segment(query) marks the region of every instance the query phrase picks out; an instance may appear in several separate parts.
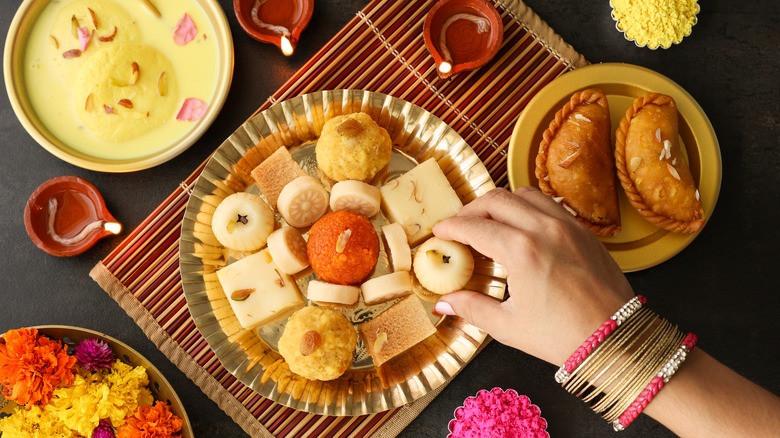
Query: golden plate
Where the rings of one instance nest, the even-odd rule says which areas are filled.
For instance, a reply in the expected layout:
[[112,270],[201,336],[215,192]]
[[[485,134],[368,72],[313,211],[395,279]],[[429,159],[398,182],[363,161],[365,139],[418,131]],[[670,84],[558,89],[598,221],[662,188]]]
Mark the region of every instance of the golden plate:
[[[168,121],[149,132],[118,144],[123,148],[122,156],[111,156],[106,153],[97,153],[93,149],[112,144],[101,140],[87,132],[74,110],[69,86],[54,87],[48,99],[37,98],[52,103],[52,110],[37,112],[32,102],[34,94],[28,88],[25,77],[25,66],[29,64],[37,66],[37,70],[51,70],[52,79],[59,80],[49,58],[41,48],[40,58],[28,59],[27,53],[34,27],[46,17],[45,9],[53,2],[46,0],[23,0],[12,20],[6,40],[3,62],[5,85],[13,109],[21,124],[34,140],[50,153],[69,163],[86,169],[108,172],[129,172],[149,168],[170,160],[186,150],[200,138],[215,120],[225,102],[232,80],[234,56],[232,34],[223,10],[216,0],[191,0],[163,1],[155,3],[163,17],[157,20],[141,1],[131,2],[116,1],[134,18],[151,16],[158,32],[143,34],[141,43],[148,44],[161,38],[172,38],[173,29],[184,12],[188,12],[207,21],[212,29],[201,29],[193,43],[206,41],[214,46],[217,57],[209,67],[214,69],[214,86],[200,97],[208,103],[208,108],[203,118],[195,122],[173,122],[190,124],[184,130]],[[196,81],[211,74],[191,74],[192,63],[186,68],[187,81]],[[198,59],[189,52],[178,55],[188,63]],[[181,50],[200,50],[195,46]],[[193,82],[190,88],[196,88],[198,83]],[[49,39],[44,44],[53,44]],[[203,80],[211,83],[211,78]]]
[[[119,340],[99,332],[80,327],[60,325],[43,325],[35,327],[41,335],[66,342],[72,342],[77,343],[88,338],[95,338],[103,340],[109,345],[117,358],[132,366],[142,366],[146,369],[149,380],[149,389],[156,400],[168,402],[172,413],[182,419],[182,425],[181,434],[182,438],[193,438],[194,434],[188,416],[180,399],[169,382],[159,370],[146,358],[130,346]],[[0,413],[11,414],[16,403],[7,403],[0,411]],[[2,402],[2,396],[0,396],[0,402]]]
[[[487,336],[484,332],[456,317],[439,318],[430,313],[434,302],[423,300],[438,333],[377,369],[360,341],[354,355],[352,367],[341,378],[328,382],[308,380],[292,374],[275,347],[287,320],[255,330],[245,330],[239,324],[214,273],[232,257],[214,238],[210,224],[214,209],[226,196],[237,191],[258,192],[249,172],[278,147],[288,147],[292,155],[308,173],[318,176],[314,146],[325,121],[337,115],[361,111],[368,113],[389,132],[394,148],[389,167],[373,179],[378,185],[403,173],[429,157],[435,158],[462,201],[466,203],[495,187],[486,168],[471,148],[452,128],[420,107],[388,95],[358,90],[336,90],[303,95],[277,104],[251,118],[219,147],[196,182],[185,212],[180,241],[180,264],[185,298],[196,325],[226,369],[247,386],[266,397],[298,410],[327,415],[362,415],[399,407],[421,397],[453,377],[474,355]],[[477,253],[475,273],[467,287],[501,299],[505,290],[505,275],[502,267]],[[361,304],[354,310],[345,310],[344,314],[354,323],[366,321],[388,307],[390,303],[367,307]],[[308,270],[294,277],[304,296],[309,281],[316,277]],[[373,276],[389,272],[387,256],[381,243],[381,254]],[[381,212],[373,221],[376,229],[386,222]]]
[[[531,100],[518,119],[511,138],[508,155],[508,175],[511,188],[530,185],[539,187],[535,175],[535,159],[542,136],[555,114],[576,91],[593,87],[602,89],[608,97],[613,134],[624,114],[635,98],[650,92],[662,93],[671,96],[676,102],[679,114],[679,139],[681,148],[686,156],[695,182],[700,192],[706,219],[711,218],[720,190],[722,166],[718,141],[709,120],[697,102],[680,86],[664,76],[649,69],[629,64],[605,63],[579,68],[559,77],[544,88]],[[649,223],[630,205],[620,184],[618,184],[622,225],[622,230],[616,237],[600,238],[624,272],[637,271],[658,265],[676,255],[692,242],[698,234],[678,234],[659,229]]]

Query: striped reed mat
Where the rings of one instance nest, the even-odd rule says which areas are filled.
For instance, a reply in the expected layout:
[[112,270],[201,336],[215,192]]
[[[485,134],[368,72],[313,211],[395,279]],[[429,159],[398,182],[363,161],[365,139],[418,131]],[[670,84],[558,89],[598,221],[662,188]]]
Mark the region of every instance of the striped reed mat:
[[[406,100],[426,109],[453,127],[475,149],[499,187],[508,185],[506,158],[507,149],[515,121],[531,97],[554,78],[587,62],[557,35],[520,0],[493,0],[503,19],[504,41],[498,54],[485,67],[444,80],[437,77],[435,65],[424,44],[422,31],[425,15],[436,0],[385,1],[373,0],[259,108],[258,112],[277,102],[305,93],[329,89],[362,89],[384,93]],[[189,189],[203,169],[202,164],[115,249],[93,268],[90,275],[138,324],[157,347],[251,436],[307,437],[336,436],[342,437],[395,436],[424,409],[442,388],[406,406],[377,414],[349,417],[322,416],[297,411],[275,403],[246,387],[225,370],[195,326],[184,297],[178,263],[178,241]]]

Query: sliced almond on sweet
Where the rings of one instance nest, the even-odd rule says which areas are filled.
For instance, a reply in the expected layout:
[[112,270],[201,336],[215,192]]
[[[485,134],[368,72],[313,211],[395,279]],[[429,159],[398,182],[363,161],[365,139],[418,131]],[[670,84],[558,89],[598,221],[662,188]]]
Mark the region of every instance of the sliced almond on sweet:
[[681,179],[679,174],[675,167],[670,164],[667,161],[667,168],[670,173],[675,179],[679,181]]
[[131,100],[124,98],[126,99],[121,99],[118,101],[118,105],[128,109],[132,109],[133,108],[133,104]]
[[87,8],[90,14],[92,22],[96,30],[97,29],[99,28],[99,22],[95,12],[90,8]]
[[74,37],[74,38],[78,39],[78,28],[80,27],[79,22],[75,15],[72,15],[71,20],[72,33]]
[[381,351],[387,342],[388,338],[388,336],[386,332],[380,332],[374,342],[372,350],[375,353],[381,352]]
[[90,112],[94,109],[94,96],[91,92],[87,97],[85,101],[85,111]]
[[163,71],[164,72],[161,72],[158,78],[158,92],[159,96],[166,96],[168,92],[168,81],[167,72]]
[[115,114],[114,109],[114,108],[106,104],[103,105],[106,115],[107,114]]
[[130,78],[129,85],[133,85],[136,84],[139,78],[140,74],[140,70],[139,66],[137,62],[132,62],[131,67],[131,74]]
[[62,53],[63,58],[68,59],[76,58],[80,57],[82,53],[81,50],[77,49],[72,49],[66,51]]
[[110,35],[100,36],[98,36],[98,40],[102,42],[109,42],[113,41],[117,33],[117,28],[118,27],[114,26],[113,31]]
[[342,253],[345,249],[347,245],[352,233],[352,229],[346,229],[339,235],[337,240],[335,249],[337,253]]
[[629,164],[629,168],[632,172],[637,170],[642,161],[641,157],[636,156],[631,159]]
[[50,35],[50,40],[56,51],[57,50],[60,48],[59,42],[55,36],[54,35]]

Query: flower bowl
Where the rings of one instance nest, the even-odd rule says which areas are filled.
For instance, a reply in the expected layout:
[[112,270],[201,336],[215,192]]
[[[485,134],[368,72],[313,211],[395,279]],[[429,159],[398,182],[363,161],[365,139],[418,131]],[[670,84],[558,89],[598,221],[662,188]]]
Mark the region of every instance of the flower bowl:
[[[164,402],[168,404],[171,412],[182,420],[182,425],[180,433],[181,438],[190,438],[194,436],[187,414],[181,401],[168,381],[158,369],[147,359],[127,344],[107,335],[89,329],[72,326],[56,325],[44,325],[33,327],[38,330],[38,334],[53,340],[62,341],[66,347],[71,347],[86,339],[95,339],[105,342],[111,349],[117,359],[133,367],[141,366],[145,368],[149,383],[148,388],[155,400]],[[0,418],[6,417],[21,407],[11,401],[6,401],[0,394]]]
[[475,395],[465,399],[464,404],[454,410],[454,417],[448,424],[449,434],[447,438],[487,438],[495,436],[500,436],[508,438],[549,438],[549,434],[546,430],[547,422],[541,415],[541,410],[524,395],[520,395],[513,389],[504,390],[496,387],[489,391],[482,389]]

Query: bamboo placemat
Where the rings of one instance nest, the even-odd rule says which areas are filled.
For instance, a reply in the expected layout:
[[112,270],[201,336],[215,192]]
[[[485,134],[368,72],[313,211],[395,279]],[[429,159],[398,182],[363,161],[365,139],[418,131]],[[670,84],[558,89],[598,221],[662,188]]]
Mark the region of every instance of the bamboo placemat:
[[[504,41],[500,50],[489,64],[475,71],[443,80],[436,75],[436,67],[423,42],[423,21],[434,0],[394,1],[373,0],[363,9],[307,63],[257,110],[262,111],[276,102],[309,92],[331,89],[363,89],[392,95],[424,108],[449,124],[472,146],[487,167],[497,186],[507,186],[506,152],[515,121],[531,97],[554,78],[587,62],[519,0],[494,0],[504,22]],[[395,436],[418,415],[443,388],[439,389],[404,407],[376,414],[353,417],[324,416],[295,411],[263,397],[245,386],[224,369],[195,326],[184,297],[178,263],[178,239],[190,188],[204,168],[202,164],[114,250],[92,269],[90,275],[138,324],[157,347],[251,436],[351,436]]]

